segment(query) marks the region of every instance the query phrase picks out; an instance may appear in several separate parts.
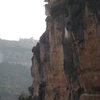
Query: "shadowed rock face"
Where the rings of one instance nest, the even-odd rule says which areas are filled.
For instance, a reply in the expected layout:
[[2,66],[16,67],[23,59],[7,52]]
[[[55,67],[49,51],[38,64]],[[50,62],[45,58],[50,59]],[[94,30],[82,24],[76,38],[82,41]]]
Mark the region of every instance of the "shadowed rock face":
[[[46,30],[42,36],[41,37],[39,42],[36,47],[34,47],[32,51],[33,51],[32,66],[32,70],[33,82],[32,86],[31,86],[33,90],[31,94],[32,94],[33,100],[89,100],[86,98],[91,98],[91,100],[95,100],[93,99],[96,98],[96,100],[100,100],[100,69],[100,38],[99,11],[99,5],[100,1],[92,0],[93,1],[88,0],[84,1],[85,0],[65,0],[67,1],[61,0],[48,0],[48,4],[46,4],[46,13],[47,17],[46,20],[47,26]],[[98,5],[98,8],[94,6],[94,5]]]

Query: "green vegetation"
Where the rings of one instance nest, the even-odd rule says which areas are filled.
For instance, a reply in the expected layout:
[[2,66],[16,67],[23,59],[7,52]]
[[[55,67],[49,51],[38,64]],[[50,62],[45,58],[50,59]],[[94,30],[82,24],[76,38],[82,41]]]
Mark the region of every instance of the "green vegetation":
[[20,100],[27,100],[27,96],[28,98],[27,94],[23,93],[17,98]]
[[27,94],[23,92],[23,94],[22,92],[18,98],[18,100],[32,100],[32,96],[28,96]]

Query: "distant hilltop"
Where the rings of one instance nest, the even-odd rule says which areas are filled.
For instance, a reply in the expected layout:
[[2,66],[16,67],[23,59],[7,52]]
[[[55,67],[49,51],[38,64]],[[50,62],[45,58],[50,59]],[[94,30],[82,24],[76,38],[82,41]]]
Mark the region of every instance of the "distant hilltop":
[[8,40],[0,39],[0,63],[3,62],[13,63],[16,64],[20,64],[28,66],[30,66],[31,52],[32,47],[36,45],[37,41],[37,40],[32,39],[34,38],[26,39],[21,39],[23,38],[19,39],[19,41],[14,41]]

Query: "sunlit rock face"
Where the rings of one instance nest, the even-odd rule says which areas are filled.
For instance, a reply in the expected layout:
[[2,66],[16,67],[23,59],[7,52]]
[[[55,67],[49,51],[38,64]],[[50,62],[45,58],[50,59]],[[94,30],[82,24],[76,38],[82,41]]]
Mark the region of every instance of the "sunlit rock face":
[[[46,4],[46,16],[47,14],[46,22],[46,26],[47,24],[46,30],[40,38],[40,40],[36,47],[32,48],[33,53],[32,62],[32,69],[33,83],[31,87],[33,91],[32,92],[31,94],[33,98],[33,100],[88,100],[89,97],[92,100],[97,99],[95,100],[100,100],[100,32],[99,15],[99,11],[100,11],[99,7],[100,1],[92,0],[93,1],[88,0],[84,1],[85,0],[47,0],[48,4]],[[98,8],[96,6],[97,4]]]

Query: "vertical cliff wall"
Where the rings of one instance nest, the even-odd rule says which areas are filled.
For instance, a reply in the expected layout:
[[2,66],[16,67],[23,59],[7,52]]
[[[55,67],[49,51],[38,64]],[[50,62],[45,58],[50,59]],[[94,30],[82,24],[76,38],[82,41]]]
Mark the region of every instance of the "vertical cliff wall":
[[46,0],[47,4],[45,5],[47,18],[46,17],[46,22],[47,26],[46,30],[41,37],[39,42],[32,50],[33,54],[32,61],[32,66],[31,70],[33,79],[33,83],[29,90],[33,98],[33,100],[90,100],[88,99],[95,100],[100,100],[100,1],[96,0]]

